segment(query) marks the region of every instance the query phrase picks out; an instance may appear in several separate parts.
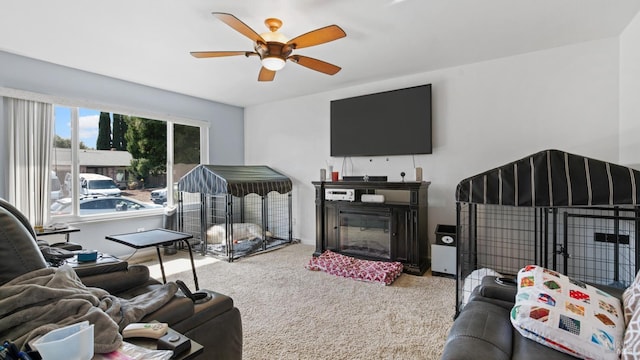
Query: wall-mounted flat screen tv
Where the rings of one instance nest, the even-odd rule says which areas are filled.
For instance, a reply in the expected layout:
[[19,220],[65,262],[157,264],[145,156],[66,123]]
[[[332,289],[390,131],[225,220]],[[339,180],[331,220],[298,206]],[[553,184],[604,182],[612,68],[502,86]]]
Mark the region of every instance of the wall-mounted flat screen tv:
[[330,138],[331,156],[339,157],[350,156],[374,156],[395,155],[432,154],[431,84],[330,101]]

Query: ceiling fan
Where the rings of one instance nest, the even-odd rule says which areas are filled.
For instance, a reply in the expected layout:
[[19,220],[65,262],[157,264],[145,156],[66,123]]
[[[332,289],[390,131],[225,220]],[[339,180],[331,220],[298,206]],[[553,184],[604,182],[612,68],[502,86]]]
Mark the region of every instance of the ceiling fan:
[[301,55],[292,54],[293,50],[318,45],[345,37],[346,33],[337,25],[331,25],[314,30],[289,40],[277,30],[282,26],[282,21],[275,18],[269,18],[264,21],[270,32],[259,34],[232,14],[213,12],[214,16],[254,42],[254,51],[199,51],[189,52],[193,57],[201,58],[221,57],[243,55],[247,57],[257,55],[261,60],[262,67],[259,73],[258,81],[273,81],[276,72],[284,67],[286,61],[288,60],[313,70],[330,75],[334,75],[342,69],[338,66],[313,58]]

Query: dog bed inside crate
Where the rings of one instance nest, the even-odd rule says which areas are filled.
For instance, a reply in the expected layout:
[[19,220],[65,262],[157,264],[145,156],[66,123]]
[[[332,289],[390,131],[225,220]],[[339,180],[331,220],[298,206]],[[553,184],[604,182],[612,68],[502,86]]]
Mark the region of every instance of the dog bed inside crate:
[[[258,239],[263,240],[272,237],[273,235],[270,231],[264,231],[262,227],[260,225],[253,223],[232,223],[232,235],[228,234],[236,244],[243,241],[253,239]],[[208,240],[214,243],[224,243],[227,238],[227,233],[225,224],[217,224],[209,228],[207,232]],[[265,235],[263,237],[263,230]]]
[[207,250],[212,252],[221,253],[226,253],[227,243],[227,238],[231,238],[233,243],[233,249],[235,256],[244,256],[258,251],[264,247],[267,249],[287,243],[281,239],[274,238],[273,233],[262,229],[260,225],[252,223],[232,223],[232,234],[227,235],[225,224],[220,224],[210,227],[207,233],[208,241]]

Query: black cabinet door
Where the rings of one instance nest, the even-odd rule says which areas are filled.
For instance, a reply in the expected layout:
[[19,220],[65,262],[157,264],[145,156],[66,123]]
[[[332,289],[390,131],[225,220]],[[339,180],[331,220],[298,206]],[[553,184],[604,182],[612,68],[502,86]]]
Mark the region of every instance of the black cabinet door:
[[409,261],[411,241],[409,234],[411,234],[408,212],[402,209],[395,208],[392,213],[393,219],[392,224],[393,222],[392,253],[392,260],[405,263]]
[[338,215],[339,213],[338,204],[334,202],[325,202],[325,229],[324,250],[338,251],[338,238],[339,234],[338,229]]

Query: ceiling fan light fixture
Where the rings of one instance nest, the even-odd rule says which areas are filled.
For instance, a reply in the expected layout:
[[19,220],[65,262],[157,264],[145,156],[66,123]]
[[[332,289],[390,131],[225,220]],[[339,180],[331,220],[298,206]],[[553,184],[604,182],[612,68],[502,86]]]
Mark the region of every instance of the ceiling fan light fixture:
[[282,59],[278,57],[266,57],[261,60],[262,66],[269,70],[273,71],[277,71],[282,69],[285,65],[285,60]]

